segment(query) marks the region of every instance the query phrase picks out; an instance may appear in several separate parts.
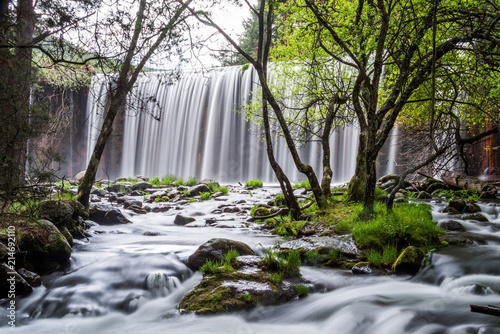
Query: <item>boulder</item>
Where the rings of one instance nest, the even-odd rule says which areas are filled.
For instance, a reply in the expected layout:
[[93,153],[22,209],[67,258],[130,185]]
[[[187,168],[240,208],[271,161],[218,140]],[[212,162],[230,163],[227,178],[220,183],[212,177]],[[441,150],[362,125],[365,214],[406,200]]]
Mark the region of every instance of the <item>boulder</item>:
[[28,269],[41,274],[58,268],[67,264],[71,254],[71,247],[64,236],[52,222],[42,219],[35,222],[24,222],[18,230],[20,234],[19,241],[19,248],[26,252],[25,264]]
[[37,287],[41,285],[42,284],[42,280],[40,276],[39,275],[35,273],[30,271],[23,268],[19,268],[21,269],[17,269],[17,273],[19,273],[26,281],[26,282],[33,287]]
[[80,172],[76,174],[74,178],[77,183],[80,183],[85,175],[86,171],[85,169],[84,171],[80,171]]
[[465,220],[474,220],[480,222],[489,222],[488,218],[484,216],[479,213],[474,213],[476,214],[464,214],[464,215],[460,217]]
[[418,248],[411,246],[409,246],[402,251],[393,265],[392,268],[396,274],[400,275],[403,274],[410,275],[414,275],[420,270],[422,262],[425,257],[424,251]]
[[439,226],[445,230],[450,231],[455,231],[462,232],[466,231],[465,227],[460,223],[456,221],[452,220],[448,220],[450,221],[447,221],[439,223]]
[[187,263],[188,267],[194,270],[198,270],[207,260],[220,261],[224,260],[224,256],[229,250],[234,249],[241,255],[255,255],[255,252],[246,244],[241,242],[235,241],[228,239],[218,238],[214,238],[201,245],[193,254],[188,257]]
[[62,201],[58,200],[43,200],[45,201],[39,202],[38,207],[41,218],[49,220],[57,225],[63,223],[68,220],[73,216],[74,212],[73,207],[66,203]]
[[291,275],[273,271],[263,265],[264,261],[262,257],[254,256],[238,256],[236,261],[213,267],[203,273],[203,280],[179,302],[179,309],[183,312],[193,312],[197,314],[212,314],[232,312],[251,308],[263,305],[276,305],[296,299],[308,293],[307,283],[300,276],[299,270]]
[[303,255],[310,251],[316,251],[320,254],[328,254],[333,250],[334,250],[349,258],[354,258],[360,255],[361,253],[357,247],[351,235],[336,235],[329,237],[305,237],[300,239],[287,241],[279,245],[281,253],[287,253],[291,251],[296,251]]
[[121,212],[120,210],[110,205],[102,204],[95,204],[90,210],[89,219],[101,225],[125,224],[130,222]]
[[199,196],[201,192],[211,192],[207,185],[205,184],[198,184],[198,185],[191,187],[187,189],[190,197]]
[[271,214],[271,212],[268,208],[264,207],[258,207],[258,208],[254,210],[253,215],[255,217],[263,217],[267,216]]
[[462,199],[453,199],[449,202],[448,206],[443,209],[443,213],[455,214],[459,214],[461,213],[465,210],[466,206],[466,202]]
[[115,184],[110,185],[105,189],[109,192],[116,192],[114,193],[122,192],[126,192],[130,191],[132,185],[126,184],[115,183]]
[[25,279],[17,272],[11,268],[10,268],[4,263],[0,263],[0,298],[11,298],[10,294],[15,292],[15,295],[27,295],[31,293],[33,289]]
[[196,219],[192,217],[188,217],[180,215],[176,215],[175,219],[174,220],[174,224],[177,225],[183,226],[196,220]]

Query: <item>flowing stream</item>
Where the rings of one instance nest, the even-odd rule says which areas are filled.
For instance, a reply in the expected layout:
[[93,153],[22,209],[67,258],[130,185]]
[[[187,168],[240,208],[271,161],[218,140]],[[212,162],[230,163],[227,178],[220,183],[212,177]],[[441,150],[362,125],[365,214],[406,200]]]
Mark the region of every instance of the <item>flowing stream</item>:
[[[211,212],[221,204],[245,200],[249,208],[257,202],[267,201],[270,195],[277,192],[277,188],[267,187],[249,194],[233,193],[219,201],[212,200],[188,204],[164,213],[151,213],[137,216],[123,209],[132,221],[131,225],[95,226],[89,231],[94,235],[88,240],[78,241],[73,248],[70,267],[65,271],[44,277],[44,286],[36,288],[31,296],[17,299],[16,328],[8,328],[3,320],[0,329],[2,333],[177,333],[381,333],[500,333],[499,318],[470,312],[469,304],[500,305],[500,208],[497,204],[479,203],[490,223],[462,221],[467,230],[464,236],[475,243],[450,246],[433,253],[430,264],[413,278],[393,276],[353,276],[350,271],[301,266],[302,274],[317,285],[323,287],[323,291],[283,305],[260,307],[244,312],[212,316],[183,315],[175,308],[181,298],[201,280],[201,275],[190,271],[183,262],[201,244],[213,237],[223,237],[245,242],[258,252],[278,241],[278,238],[258,228],[258,224],[245,224],[246,216],[233,213],[219,215],[217,225],[211,226],[205,225],[204,220],[213,216]],[[196,216],[195,227],[174,226],[173,219],[177,213]],[[451,219],[445,214],[439,213],[445,203],[432,203],[435,219],[439,221]],[[4,304],[0,316],[6,318]]]

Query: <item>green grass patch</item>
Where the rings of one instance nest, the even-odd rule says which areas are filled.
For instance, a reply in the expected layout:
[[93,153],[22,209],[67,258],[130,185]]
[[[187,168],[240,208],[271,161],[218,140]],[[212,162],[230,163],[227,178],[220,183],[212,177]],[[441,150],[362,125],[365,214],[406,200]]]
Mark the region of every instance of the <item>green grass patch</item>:
[[192,186],[190,187],[197,185],[199,183],[197,179],[195,178],[190,178],[186,181],[185,185],[188,186]]
[[306,286],[302,284],[297,284],[296,286],[295,284],[296,290],[297,292],[300,297],[302,297],[308,294],[309,290],[310,289]]
[[228,188],[226,187],[221,187],[218,183],[214,182],[211,182],[207,184],[207,187],[214,193],[221,192],[225,194],[223,195],[227,195],[228,193]]
[[429,247],[441,244],[440,238],[441,230],[432,219],[429,206],[422,203],[417,204],[399,203],[394,206],[392,213],[387,214],[385,211],[385,206],[380,206],[384,209],[377,212],[365,221],[359,220],[352,229],[352,234],[358,247],[362,249],[368,249],[383,252],[388,245],[393,245],[399,250],[411,245],[419,247]]
[[263,186],[263,182],[259,180],[254,179],[254,180],[247,181],[245,184],[246,187],[258,188],[262,188]]
[[297,189],[302,188],[304,188],[310,191],[311,187],[309,180],[305,179],[307,180],[302,180],[292,185],[292,187]]

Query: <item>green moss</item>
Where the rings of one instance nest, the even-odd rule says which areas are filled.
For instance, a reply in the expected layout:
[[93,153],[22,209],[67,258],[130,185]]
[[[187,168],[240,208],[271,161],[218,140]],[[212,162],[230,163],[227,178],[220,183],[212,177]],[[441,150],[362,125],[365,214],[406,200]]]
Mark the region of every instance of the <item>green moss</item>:
[[262,188],[263,186],[263,182],[259,180],[253,179],[254,180],[247,181],[245,184],[246,187],[258,188]]

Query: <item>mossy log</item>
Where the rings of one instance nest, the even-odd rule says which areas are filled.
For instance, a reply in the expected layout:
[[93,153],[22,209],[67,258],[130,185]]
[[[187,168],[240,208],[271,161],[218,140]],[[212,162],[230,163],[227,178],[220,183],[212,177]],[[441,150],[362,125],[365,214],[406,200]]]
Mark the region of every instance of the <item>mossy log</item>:
[[441,178],[446,185],[458,188],[467,190],[471,190],[481,192],[485,184],[484,182],[475,177],[462,174],[457,172],[447,171],[443,171]]

